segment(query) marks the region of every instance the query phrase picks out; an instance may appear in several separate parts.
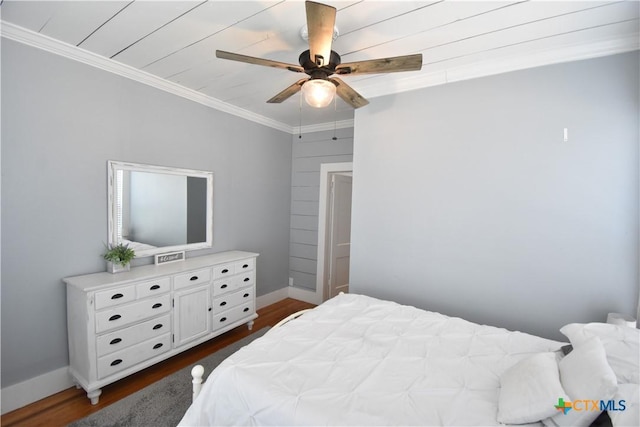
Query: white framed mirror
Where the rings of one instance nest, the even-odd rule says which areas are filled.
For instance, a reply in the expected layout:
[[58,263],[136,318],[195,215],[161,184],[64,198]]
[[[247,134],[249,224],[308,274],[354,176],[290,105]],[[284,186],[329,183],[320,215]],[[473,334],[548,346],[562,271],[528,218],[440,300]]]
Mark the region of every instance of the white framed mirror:
[[134,249],[138,258],[172,251],[193,250],[212,247],[213,207],[213,172],[114,161],[108,161],[108,245],[124,243]]

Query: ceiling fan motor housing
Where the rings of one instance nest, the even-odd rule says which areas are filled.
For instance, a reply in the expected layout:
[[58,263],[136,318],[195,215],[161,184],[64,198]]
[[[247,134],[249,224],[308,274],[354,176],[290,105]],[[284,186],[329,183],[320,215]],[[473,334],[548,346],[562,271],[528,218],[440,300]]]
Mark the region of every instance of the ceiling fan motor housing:
[[326,78],[335,73],[335,69],[341,62],[340,56],[335,51],[331,50],[329,61],[327,65],[318,66],[310,57],[310,50],[304,50],[299,57],[299,63],[304,69],[306,74],[310,75],[313,78]]

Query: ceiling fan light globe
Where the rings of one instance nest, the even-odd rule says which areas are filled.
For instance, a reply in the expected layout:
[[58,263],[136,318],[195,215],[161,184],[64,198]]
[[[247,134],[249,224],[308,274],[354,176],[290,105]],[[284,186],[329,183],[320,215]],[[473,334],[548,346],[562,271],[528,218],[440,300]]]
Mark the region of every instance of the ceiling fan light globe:
[[[306,42],[309,40],[309,36],[308,27],[306,24],[300,28],[299,34],[302,40]],[[337,26],[334,26],[333,31],[332,40],[335,41],[339,35],[339,30]]]
[[332,83],[326,80],[320,79],[313,79],[305,82],[302,87],[302,92],[307,103],[311,106],[317,108],[323,108],[329,105],[332,101],[336,93],[336,86]]

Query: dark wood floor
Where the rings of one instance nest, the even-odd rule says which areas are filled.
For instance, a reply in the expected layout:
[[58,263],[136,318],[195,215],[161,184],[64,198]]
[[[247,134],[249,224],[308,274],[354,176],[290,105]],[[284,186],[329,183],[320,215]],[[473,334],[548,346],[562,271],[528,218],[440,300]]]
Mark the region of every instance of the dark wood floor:
[[[63,391],[27,406],[6,414],[0,418],[0,425],[5,426],[44,426],[48,427],[65,426],[69,423],[84,417],[105,407],[184,367],[192,365],[204,357],[224,347],[249,335],[252,331],[243,325],[209,341],[144,370],[103,388],[98,405],[91,405],[84,391],[72,388]],[[275,325],[278,321],[293,313],[303,309],[313,307],[313,305],[292,299],[286,299],[257,311],[260,316],[256,319],[253,331],[257,331],[263,327]]]

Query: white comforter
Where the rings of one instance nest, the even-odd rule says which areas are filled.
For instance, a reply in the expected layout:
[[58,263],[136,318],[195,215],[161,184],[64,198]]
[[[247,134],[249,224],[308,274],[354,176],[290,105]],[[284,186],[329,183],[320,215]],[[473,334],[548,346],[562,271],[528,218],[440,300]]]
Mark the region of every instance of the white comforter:
[[498,425],[496,419],[500,374],[519,360],[533,353],[557,350],[564,344],[523,333],[473,323],[460,319],[359,295],[345,294],[332,299],[284,326],[271,330],[221,363],[210,375],[200,395],[186,413],[180,424],[184,426],[229,425]]

